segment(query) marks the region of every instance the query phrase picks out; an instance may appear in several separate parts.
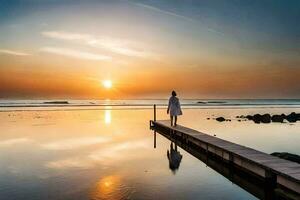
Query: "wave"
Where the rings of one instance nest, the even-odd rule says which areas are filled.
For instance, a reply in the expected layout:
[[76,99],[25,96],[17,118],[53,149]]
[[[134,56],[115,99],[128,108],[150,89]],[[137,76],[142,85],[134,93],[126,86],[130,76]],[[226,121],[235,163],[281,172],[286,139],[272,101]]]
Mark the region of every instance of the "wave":
[[[0,111],[27,110],[74,110],[93,109],[97,109],[101,110],[106,109],[152,109],[153,105],[156,104],[158,109],[167,107],[168,99],[149,99],[145,100],[141,99],[137,99],[135,100],[0,100]],[[224,108],[228,108],[232,109],[237,108],[287,108],[285,107],[300,108],[300,100],[296,99],[253,99],[249,100],[245,99],[234,99],[218,100],[188,99],[182,99],[181,102],[182,107],[186,109],[211,109],[216,108],[220,109]]]

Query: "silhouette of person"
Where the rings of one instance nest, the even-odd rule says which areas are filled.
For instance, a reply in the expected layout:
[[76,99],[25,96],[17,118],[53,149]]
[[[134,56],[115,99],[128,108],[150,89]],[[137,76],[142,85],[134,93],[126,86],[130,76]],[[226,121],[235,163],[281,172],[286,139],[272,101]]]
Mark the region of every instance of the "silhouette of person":
[[182,115],[182,112],[180,103],[178,98],[176,97],[177,95],[175,91],[172,91],[172,95],[169,99],[168,107],[167,112],[167,114],[170,114],[171,126],[173,126],[173,117],[174,119],[174,126],[178,125],[177,124],[177,117],[178,115]]
[[175,150],[173,147],[173,142],[171,142],[170,148],[170,152],[168,149],[167,151],[167,155],[169,162],[169,167],[174,174],[175,174],[177,170],[179,167],[180,163],[182,159],[182,156],[178,150],[177,152],[177,146],[175,143]]

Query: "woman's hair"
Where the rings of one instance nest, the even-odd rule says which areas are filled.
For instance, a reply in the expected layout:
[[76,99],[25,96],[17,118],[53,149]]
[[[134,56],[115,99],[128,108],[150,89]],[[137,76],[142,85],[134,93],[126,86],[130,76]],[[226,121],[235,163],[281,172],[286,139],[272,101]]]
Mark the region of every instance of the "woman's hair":
[[172,91],[172,96],[177,96],[176,92],[174,91]]

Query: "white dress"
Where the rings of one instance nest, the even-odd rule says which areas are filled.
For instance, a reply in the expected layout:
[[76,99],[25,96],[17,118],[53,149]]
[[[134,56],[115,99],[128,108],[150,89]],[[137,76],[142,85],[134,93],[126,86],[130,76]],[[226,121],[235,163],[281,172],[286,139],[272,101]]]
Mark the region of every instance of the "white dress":
[[183,115],[182,114],[182,112],[179,100],[177,97],[173,96],[171,97],[170,97],[168,106],[170,115],[173,116]]

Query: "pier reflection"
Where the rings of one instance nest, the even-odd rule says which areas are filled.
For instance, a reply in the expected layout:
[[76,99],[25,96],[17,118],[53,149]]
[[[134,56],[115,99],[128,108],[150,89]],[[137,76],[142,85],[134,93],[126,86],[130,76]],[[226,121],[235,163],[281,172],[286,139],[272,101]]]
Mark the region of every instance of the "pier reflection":
[[[172,151],[177,152],[177,145],[192,155],[200,160],[204,163],[209,167],[217,172],[232,182],[259,199],[266,200],[279,200],[284,199],[299,200],[300,196],[292,191],[279,187],[274,188],[270,186],[267,182],[260,178],[254,175],[244,171],[233,165],[223,161],[223,160],[208,153],[198,147],[191,144],[187,144],[175,135],[167,131],[155,128],[155,132],[160,134],[170,140],[171,144],[170,148],[172,149],[172,143],[176,144],[175,148]],[[178,170],[179,163],[177,168]],[[180,164],[181,158],[179,162]]]

